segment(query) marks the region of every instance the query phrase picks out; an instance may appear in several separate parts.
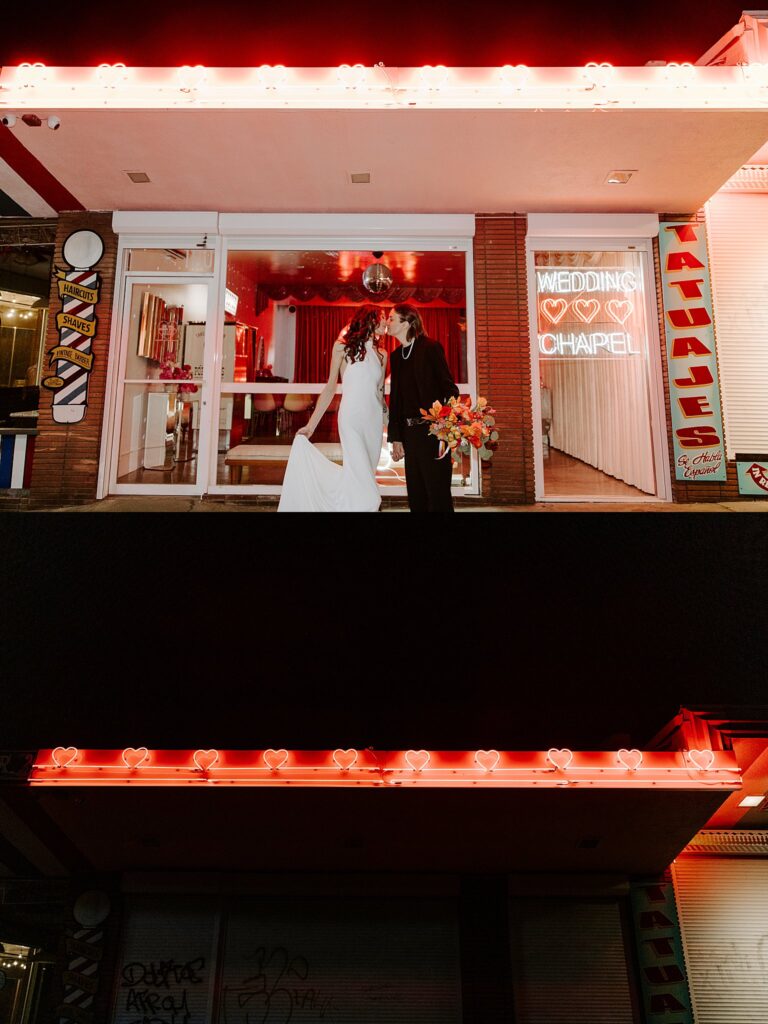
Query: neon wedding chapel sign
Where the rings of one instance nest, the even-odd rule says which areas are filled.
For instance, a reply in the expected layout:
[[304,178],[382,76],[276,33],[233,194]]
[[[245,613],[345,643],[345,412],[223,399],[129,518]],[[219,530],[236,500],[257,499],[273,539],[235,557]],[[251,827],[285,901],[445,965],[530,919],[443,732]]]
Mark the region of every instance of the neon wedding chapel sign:
[[640,343],[626,327],[641,299],[642,284],[636,271],[624,269],[579,270],[551,269],[536,269],[539,321],[538,347],[541,355],[548,357],[636,356],[644,354]]
[[662,285],[676,479],[690,481],[726,481],[726,466],[713,319],[713,312],[705,227],[702,223],[674,222],[661,224],[660,246]]

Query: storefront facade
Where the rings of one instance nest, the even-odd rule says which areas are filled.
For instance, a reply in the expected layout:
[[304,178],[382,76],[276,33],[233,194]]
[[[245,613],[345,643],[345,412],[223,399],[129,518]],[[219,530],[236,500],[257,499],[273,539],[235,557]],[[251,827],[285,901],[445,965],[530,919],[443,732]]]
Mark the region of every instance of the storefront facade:
[[[249,192],[238,168],[206,192],[214,202],[171,206],[167,175],[155,209],[137,207],[134,192],[97,214],[86,209],[106,194],[99,181],[76,214],[70,192],[40,200],[40,211],[58,203],[55,265],[98,285],[67,327],[79,283],[52,275],[36,452],[28,466],[3,454],[5,500],[28,508],[83,503],[118,493],[277,499],[292,436],[306,421],[325,380],[328,341],[362,301],[415,303],[443,347],[462,394],[485,396],[496,410],[501,444],[490,462],[466,459],[454,469],[453,492],[459,501],[530,504],[537,501],[672,502],[747,500],[767,494],[764,354],[743,340],[760,327],[733,271],[740,222],[758,223],[762,179],[755,169],[768,129],[763,100],[761,18],[745,14],[736,43],[707,53],[697,65],[615,69],[603,64],[577,69],[474,69],[401,69],[398,103],[367,69],[331,69],[319,85],[300,69],[257,69],[248,88],[208,69],[156,69],[157,83],[118,66],[85,81],[73,69],[3,68],[10,91],[71,114],[86,131],[97,93],[114,105],[117,86],[154,129],[162,118],[152,89],[162,87],[203,130],[221,132],[212,114],[235,103],[227,117],[285,132],[286,165],[301,168],[291,176],[266,168],[261,214],[235,204]],[[445,117],[486,156],[484,179],[470,161],[435,183],[435,197],[393,175],[385,191],[355,192],[372,175],[346,172],[346,184],[322,185],[300,161],[323,164],[323,123],[329,154],[349,133],[410,132],[446,147]],[[63,247],[75,231],[92,231],[102,242],[97,265],[72,268]],[[405,499],[404,475],[383,442],[377,477],[383,498]],[[316,440],[332,460],[341,458],[335,415],[338,393]],[[684,173],[676,160],[677,148],[717,134],[718,146],[697,153]],[[63,375],[74,377],[84,413],[74,424],[58,408],[69,402]],[[750,288],[758,288],[764,260],[758,233],[748,241]],[[391,278],[385,290],[368,290],[362,275],[377,262]],[[38,159],[61,171],[63,157],[32,132]],[[189,384],[168,383],[168,366],[189,366]],[[609,169],[622,152],[633,153],[639,169]],[[75,333],[80,362],[67,361],[65,332]],[[413,167],[414,182],[435,165],[426,159]],[[420,128],[410,123],[404,106],[418,107]],[[197,193],[214,169],[201,167]],[[736,198],[738,179],[751,194]]]

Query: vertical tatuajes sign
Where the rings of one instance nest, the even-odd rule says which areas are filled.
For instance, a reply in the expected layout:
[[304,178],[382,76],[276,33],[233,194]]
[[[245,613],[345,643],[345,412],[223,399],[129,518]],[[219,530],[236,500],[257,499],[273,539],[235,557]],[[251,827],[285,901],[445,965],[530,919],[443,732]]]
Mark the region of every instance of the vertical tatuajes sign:
[[674,892],[671,881],[653,879],[646,881],[636,881],[631,884],[630,893],[633,920],[639,963],[645,1021],[663,1021],[667,1024],[694,1024]]
[[727,480],[713,320],[713,312],[705,228],[701,223],[675,222],[661,224],[660,241],[664,311],[666,324],[667,354],[676,479],[690,482]]
[[92,269],[101,259],[104,249],[103,241],[99,235],[89,229],[72,232],[63,245],[63,257],[72,270],[55,270],[62,309],[56,316],[60,343],[48,352],[49,362],[55,366],[53,375],[43,379],[42,384],[55,392],[52,405],[52,416],[56,423],[78,423],[84,418],[87,405],[89,376],[93,367],[92,345],[97,326],[95,310],[99,300],[100,276]]

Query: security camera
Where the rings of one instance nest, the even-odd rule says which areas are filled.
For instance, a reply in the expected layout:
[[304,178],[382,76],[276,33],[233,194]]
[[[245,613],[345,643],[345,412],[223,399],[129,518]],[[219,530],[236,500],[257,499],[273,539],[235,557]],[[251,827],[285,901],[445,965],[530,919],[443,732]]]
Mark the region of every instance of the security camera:
[[2,116],[2,124],[8,127],[12,127],[16,124],[17,116],[13,114],[7,114]]
[[298,308],[294,305],[292,304],[288,306],[288,312],[292,314],[296,313],[296,308]]
[[22,116],[22,121],[27,125],[31,127],[35,127],[40,126],[42,122],[39,116],[35,114],[28,113]]
[[383,256],[383,251],[373,251],[372,254],[377,260]]
[[61,125],[61,121],[59,117],[54,115],[48,116],[47,123],[48,127],[53,130],[58,130]]

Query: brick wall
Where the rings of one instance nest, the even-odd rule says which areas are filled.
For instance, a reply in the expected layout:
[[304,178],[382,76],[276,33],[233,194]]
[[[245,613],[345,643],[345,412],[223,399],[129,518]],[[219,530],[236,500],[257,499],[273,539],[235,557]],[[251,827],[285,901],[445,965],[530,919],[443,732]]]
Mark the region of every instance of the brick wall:
[[[715,481],[688,482],[675,479],[675,468],[667,355],[666,324],[664,315],[659,244],[657,237],[654,241],[654,263],[656,291],[662,359],[669,464],[671,469],[673,501],[677,503],[739,501],[761,500],[759,496],[739,495],[736,465],[735,460],[727,460],[726,465],[727,479],[721,482]],[[688,220],[704,224],[705,216],[703,209],[695,213],[682,215],[666,214],[660,215],[660,222]],[[715,338],[717,338],[717,325],[715,320]]]
[[500,447],[489,462],[482,465],[482,496],[494,503],[529,504],[535,501],[530,353],[525,246],[527,219],[525,215],[503,214],[496,215],[480,214],[476,218],[474,253],[476,350],[479,394],[487,398],[495,409],[500,435]]
[[[37,440],[29,493],[25,507],[40,508],[91,502],[95,499],[97,482],[112,309],[114,293],[117,245],[117,237],[111,230],[112,216],[110,212],[78,212],[59,214],[53,266],[67,268],[62,255],[62,247],[67,237],[75,230],[90,229],[99,234],[104,242],[104,255],[96,268],[101,278],[100,300],[95,312],[98,322],[92,348],[94,359],[88,387],[88,406],[83,420],[77,424],[67,425],[54,422],[51,411],[54,392],[41,387]],[[56,318],[62,307],[54,277],[51,282],[49,316],[45,345],[46,352],[59,343]],[[49,376],[47,355],[44,359],[44,376]]]

